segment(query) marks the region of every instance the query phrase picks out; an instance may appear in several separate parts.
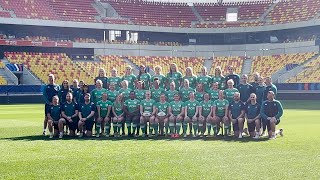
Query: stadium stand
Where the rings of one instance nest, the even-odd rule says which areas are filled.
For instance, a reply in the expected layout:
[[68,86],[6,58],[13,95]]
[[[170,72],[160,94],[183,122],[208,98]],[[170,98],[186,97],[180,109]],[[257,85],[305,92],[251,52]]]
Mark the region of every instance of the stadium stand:
[[30,70],[38,77],[39,77],[41,81],[46,82],[49,74],[54,74],[56,78],[56,83],[61,84],[63,80],[68,79],[70,82],[74,79],[78,79],[83,80],[86,82],[91,82],[91,76],[86,72],[75,64],[66,54],[62,53],[39,53],[17,52],[5,52],[5,56],[6,56],[10,63],[23,64]]
[[94,16],[98,16],[98,15],[97,11],[93,8],[92,4],[95,1],[91,0],[80,0],[82,1],[76,0],[67,0],[69,1],[61,0],[47,0],[49,4],[53,9],[56,13],[56,14],[60,16],[62,20],[70,21],[91,22],[97,22],[97,21]]
[[0,17],[5,17],[10,18],[11,16],[11,14],[7,11],[0,11]]
[[176,27],[191,27],[191,21],[197,21],[197,17],[194,14],[189,6],[185,3],[173,3],[147,2],[131,0],[122,1],[120,0],[101,0],[101,2],[106,2],[110,4],[117,12],[120,16],[124,18],[128,18],[135,24],[140,25],[153,26]]
[[271,19],[273,25],[274,24],[280,24],[292,22],[305,21],[315,17],[316,15],[320,10],[320,0],[290,0],[292,1],[285,0],[281,0],[268,15],[267,17]]
[[291,78],[286,82],[291,83],[316,83],[320,82],[320,55],[318,58],[305,64],[304,66],[304,70],[297,75],[297,76]]
[[242,69],[243,64],[245,57],[241,56],[231,56],[229,57],[216,57],[213,59],[213,63],[210,71],[210,75],[213,75],[215,71],[215,67],[220,66],[223,74],[227,74],[228,72],[227,68],[229,67],[227,66],[233,66],[231,67],[235,68],[235,73],[240,74]]
[[110,73],[113,68],[117,69],[118,73],[120,76],[124,75],[125,69],[129,64],[128,64],[123,60],[121,56],[111,55],[107,55],[105,56],[101,56],[97,57],[102,61],[98,61],[92,62],[88,61],[84,62],[85,61],[74,62],[82,68],[92,76],[92,80],[88,81],[88,84],[93,84],[94,77],[99,74],[98,73],[100,68],[104,68],[106,70],[107,76],[111,76],[111,74]]
[[188,67],[192,67],[193,69],[194,74],[198,74],[201,70],[201,68],[203,65],[205,59],[200,57],[195,58],[193,57],[173,57],[153,56],[128,56],[128,59],[138,66],[141,65],[145,65],[153,69],[157,66],[161,66],[163,74],[167,74],[169,71],[169,65],[172,63],[176,63],[178,67],[180,72],[185,75],[185,69]]
[[283,68],[288,64],[295,64],[299,65],[304,62],[311,58],[311,57],[315,55],[314,51],[311,53],[307,53],[287,54],[278,55],[266,56],[257,56],[253,57],[253,60],[251,68],[251,73],[258,72],[259,72],[261,76],[266,77],[266,76],[270,76],[279,70]]
[[[6,85],[7,83],[7,82],[0,74],[0,85]],[[0,69],[4,69],[5,65],[0,59]]]
[[[60,18],[58,17],[50,6],[48,2],[44,0],[0,0],[0,5],[6,10],[11,10],[15,13],[18,18],[35,19],[40,19],[49,20],[47,19],[55,20],[59,20]],[[11,17],[10,13],[6,15],[10,15],[8,16]]]
[[227,4],[219,5],[221,4],[213,3],[195,3],[194,5],[196,9],[200,15],[206,21],[225,21],[226,19],[226,15],[228,7],[229,8],[238,8],[238,20],[246,20],[259,19],[259,18],[270,6],[273,2],[272,0],[266,0],[264,1],[238,2]]

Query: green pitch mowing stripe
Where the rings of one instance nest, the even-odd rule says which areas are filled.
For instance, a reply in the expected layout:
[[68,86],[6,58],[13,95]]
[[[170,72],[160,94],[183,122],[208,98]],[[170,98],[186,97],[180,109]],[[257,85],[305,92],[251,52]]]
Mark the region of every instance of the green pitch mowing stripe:
[[104,138],[72,139],[68,138],[61,140],[49,140],[48,136],[42,137],[43,105],[16,105],[0,106],[0,179],[51,179],[55,178],[66,179],[199,179],[320,179],[320,162],[319,147],[320,141],[319,137],[320,121],[319,102],[313,101],[287,101],[283,103],[286,111],[279,127],[284,128],[285,136],[272,140],[263,139],[259,141],[255,141],[248,138],[240,139],[194,139],[190,138],[174,140],[160,138],[156,140],[152,139]]

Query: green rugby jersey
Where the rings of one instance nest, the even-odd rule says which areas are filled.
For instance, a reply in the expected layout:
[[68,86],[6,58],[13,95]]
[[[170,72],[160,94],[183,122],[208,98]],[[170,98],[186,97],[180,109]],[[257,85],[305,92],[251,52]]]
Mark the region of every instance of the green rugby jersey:
[[153,112],[153,108],[156,103],[155,100],[152,99],[148,100],[145,99],[140,102],[140,106],[142,106],[143,110],[143,112],[148,112],[152,113]]
[[219,90],[216,90],[210,89],[208,92],[210,96],[211,101],[213,101],[214,103],[214,101],[219,99]]
[[191,118],[192,117],[195,115],[197,107],[199,106],[199,102],[195,100],[193,101],[188,100],[188,102],[187,100],[184,104],[184,108],[187,108],[187,116]]
[[174,96],[175,94],[179,94],[179,92],[175,90],[174,91],[169,90],[165,91],[165,92],[167,99],[167,101],[170,102],[174,101]]
[[102,101],[97,102],[97,107],[100,107],[100,116],[104,118],[107,116],[108,108],[110,106],[112,106],[112,102],[108,100],[106,101],[100,100]]
[[196,92],[195,95],[195,99],[199,102],[203,101],[204,99],[203,100],[204,96],[204,92]]
[[146,89],[150,89],[150,85],[151,75],[148,73],[144,73],[143,75],[142,73],[139,79],[139,80],[144,82],[145,88]]
[[118,92],[121,87],[121,83],[122,79],[119,77],[109,77],[108,82],[109,80],[109,86],[111,84],[115,84],[115,88]]
[[234,88],[232,89],[228,89],[224,90],[225,99],[228,100],[228,101],[230,104],[233,100],[234,94],[237,92],[239,92],[238,89]]
[[225,87],[225,78],[222,76],[212,76],[212,83],[213,83],[217,82],[219,86],[219,89],[224,89]]
[[123,107],[121,103],[118,103],[114,102],[113,105],[114,111],[117,116],[119,116],[119,115],[123,114]]
[[122,87],[119,91],[119,93],[123,93],[124,100],[128,100],[130,95],[130,92],[133,90],[129,88],[127,89],[122,89]]
[[157,102],[156,105],[155,105],[158,110],[158,112],[163,112],[167,114],[168,114],[169,103],[168,102],[160,103],[162,102]]
[[151,89],[152,99],[156,101],[157,102],[161,101],[160,100],[160,98],[161,94],[165,92],[163,89],[159,88],[160,89],[153,89],[155,88]]
[[107,90],[104,88],[103,88],[99,90],[97,89],[93,89],[95,90],[91,91],[91,102],[96,103],[97,103],[97,102],[102,100],[102,95],[105,93],[107,93]]
[[146,90],[142,89],[136,89],[135,92],[136,98],[141,101],[141,100],[145,99],[145,94]]
[[[175,82],[175,90],[179,90],[180,84],[181,86],[182,74],[179,72],[174,72],[170,74],[169,72],[167,75],[168,84],[170,84],[172,81]],[[169,87],[168,88],[169,90]]]
[[166,87],[166,82],[167,80],[165,76],[161,74],[160,75],[156,75],[152,76],[151,81],[153,83],[155,78],[158,78],[160,83],[159,86],[160,88],[165,89]]
[[206,117],[210,114],[212,106],[213,106],[213,101],[209,100],[210,101],[202,101],[200,104],[200,105],[202,108],[201,115]]
[[118,91],[114,91],[108,90],[107,92],[108,96],[108,100],[112,102],[114,102],[115,101],[117,96],[118,96],[119,92]]
[[179,92],[181,97],[181,100],[184,102],[188,101],[189,97],[189,95],[191,92],[195,92],[195,90],[190,87],[187,89],[183,87],[184,88],[181,88]]
[[205,91],[207,92],[210,88],[211,86],[212,80],[210,76],[206,75],[207,76],[199,76],[197,79],[197,83],[202,83]]
[[122,81],[125,80],[129,81],[128,82],[128,88],[130,89],[134,89],[135,85],[134,82],[135,84],[136,76],[132,74],[130,75],[126,75],[122,77]]
[[182,103],[184,102],[178,101],[179,102],[171,101],[169,105],[171,109],[173,115],[176,116],[180,114],[182,112],[184,104]]
[[222,100],[218,99],[219,100],[215,100],[213,104],[214,108],[216,108],[215,115],[221,117],[225,116],[225,111],[226,111],[225,107],[228,106],[229,106],[229,102],[225,99]]
[[189,81],[189,86],[193,89],[197,88],[196,87],[197,81],[197,77],[195,76],[185,76],[184,75],[183,80],[186,79],[190,80]]
[[139,110],[140,102],[140,101],[136,99],[129,99],[125,101],[124,105],[127,107],[129,112],[131,113],[137,110],[138,108]]

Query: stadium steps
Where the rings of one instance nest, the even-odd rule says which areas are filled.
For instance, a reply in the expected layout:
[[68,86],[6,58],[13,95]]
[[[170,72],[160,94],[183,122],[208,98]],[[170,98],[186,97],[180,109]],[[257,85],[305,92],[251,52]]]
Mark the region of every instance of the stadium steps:
[[198,21],[203,22],[204,20],[194,6],[194,5],[195,4],[192,3],[188,4],[195,16],[197,17]]
[[[24,68],[23,72],[24,84],[27,85],[39,85],[47,83],[45,82],[44,82],[35,74],[25,66],[22,68]],[[25,77],[28,76],[28,78]]]
[[1,68],[0,71],[0,76],[1,76],[7,81],[7,85],[15,85],[15,84],[12,80],[12,79],[8,77],[5,71],[6,70]]
[[[100,17],[111,17],[122,18],[118,13],[109,3],[105,2],[96,1],[97,7],[98,5],[100,10],[100,6],[101,7],[105,10],[105,15]],[[98,11],[100,13],[101,15],[100,11]]]
[[[137,65],[131,61],[131,60],[126,57],[122,57],[123,60],[130,65],[133,69],[133,73],[135,74],[139,74],[139,69],[138,65]],[[154,73],[152,69],[152,72],[149,72],[152,76]]]
[[304,65],[310,62],[316,60],[320,55],[318,54],[316,54],[303,63],[289,71],[285,71],[287,72],[279,76],[277,82],[280,83],[285,83],[291,78],[296,76],[301,72],[304,70]]
[[264,21],[264,22],[268,21],[267,17],[268,15],[274,8],[278,3],[280,0],[275,0],[277,1],[274,1],[272,5],[263,13],[259,19],[260,21]]
[[107,13],[106,9],[101,5],[100,1],[94,1],[96,2],[92,3],[92,7],[98,12],[99,16],[95,16],[95,19],[99,22],[103,21],[101,19],[101,18],[106,17],[106,13]]
[[203,65],[207,68],[207,72],[211,72],[211,70],[213,63],[213,58],[208,58],[207,60],[206,58]]
[[11,10],[4,9],[1,5],[0,3],[0,11],[6,12],[10,12],[8,13],[10,14],[12,18],[17,18],[16,14]]
[[253,59],[251,58],[246,58],[248,59],[244,59],[243,66],[242,67],[241,74],[250,74],[253,61]]

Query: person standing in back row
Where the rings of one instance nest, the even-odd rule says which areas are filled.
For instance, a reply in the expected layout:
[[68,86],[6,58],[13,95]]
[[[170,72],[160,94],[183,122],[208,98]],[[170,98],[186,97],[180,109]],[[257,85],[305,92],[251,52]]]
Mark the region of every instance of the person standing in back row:
[[43,92],[43,96],[45,101],[45,116],[43,126],[43,135],[47,134],[46,133],[46,130],[48,122],[48,118],[47,116],[49,108],[52,104],[52,98],[55,96],[57,96],[60,89],[60,86],[56,84],[55,83],[55,78],[53,74],[50,74],[48,77],[48,83],[44,88]]
[[96,80],[101,80],[102,84],[103,84],[103,88],[107,89],[108,87],[108,79],[106,75],[105,69],[101,68],[100,67],[99,72],[98,76],[94,79],[94,84],[98,81]]
[[240,76],[233,71],[235,70],[234,67],[230,66],[228,66],[228,69],[229,73],[225,78],[226,85],[227,83],[230,79],[232,79],[234,83],[234,87],[238,87],[238,86],[240,83]]

